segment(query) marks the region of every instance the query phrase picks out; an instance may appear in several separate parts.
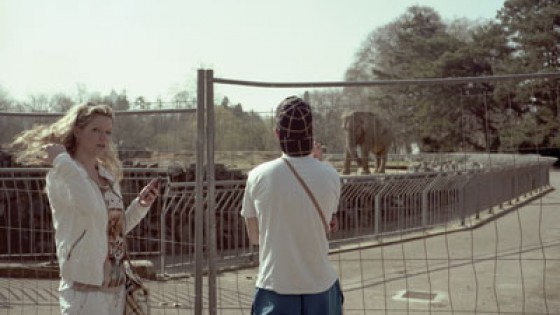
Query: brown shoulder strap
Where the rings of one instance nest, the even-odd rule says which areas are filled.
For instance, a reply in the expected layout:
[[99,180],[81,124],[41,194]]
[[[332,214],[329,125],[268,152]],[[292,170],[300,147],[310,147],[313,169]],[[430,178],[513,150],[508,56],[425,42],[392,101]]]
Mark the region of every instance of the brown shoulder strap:
[[289,161],[285,158],[283,158],[284,161],[295,176],[298,180],[312,201],[321,219],[325,229],[326,233],[329,233],[330,230],[325,218],[324,214],[321,209],[315,197],[312,193],[309,188],[303,180]]

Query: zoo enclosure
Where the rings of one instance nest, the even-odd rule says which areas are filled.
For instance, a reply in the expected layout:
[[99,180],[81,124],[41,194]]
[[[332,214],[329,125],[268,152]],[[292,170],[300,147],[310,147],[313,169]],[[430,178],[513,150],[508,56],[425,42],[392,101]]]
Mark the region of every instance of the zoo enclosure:
[[[436,155],[439,160],[456,161],[457,169],[377,176],[343,177],[343,191],[339,211],[341,231],[332,236],[333,245],[351,240],[415,230],[463,220],[495,206],[500,206],[527,193],[544,191],[549,185],[548,169],[553,160],[536,156],[525,156],[485,154],[475,155],[465,154]],[[247,263],[246,258],[253,258],[254,251],[248,246],[239,212],[244,185],[244,180],[216,180],[212,141],[214,136],[213,116],[212,87],[198,92],[198,107],[195,113],[197,117],[197,129],[195,181],[173,181],[169,169],[129,169],[123,185],[129,197],[147,180],[156,174],[167,175],[169,180],[160,203],[150,212],[159,214],[144,221],[133,233],[130,248],[145,255],[160,254],[159,267],[163,274],[193,269],[197,280],[196,286],[195,313],[202,310],[202,280],[204,269],[208,270],[209,308],[215,311],[218,304],[215,299],[217,267],[225,261],[232,263]],[[1,191],[8,201],[3,206],[5,229],[11,233],[9,244],[17,244],[6,251],[8,260],[26,254],[54,257],[48,246],[52,241],[52,230],[49,219],[49,211],[42,192],[44,169],[3,170]],[[199,82],[206,80],[201,86],[210,86],[211,71],[199,71]],[[13,208],[28,207],[33,214],[24,216]],[[30,252],[22,252],[24,242],[29,244]],[[474,170],[474,163],[485,166]],[[148,231],[159,231],[155,238]],[[427,155],[423,158],[437,159],[433,156]],[[206,159],[207,170],[202,169]],[[321,83],[330,86],[338,83]],[[497,191],[488,188],[500,187]],[[269,86],[265,83],[256,86]]]

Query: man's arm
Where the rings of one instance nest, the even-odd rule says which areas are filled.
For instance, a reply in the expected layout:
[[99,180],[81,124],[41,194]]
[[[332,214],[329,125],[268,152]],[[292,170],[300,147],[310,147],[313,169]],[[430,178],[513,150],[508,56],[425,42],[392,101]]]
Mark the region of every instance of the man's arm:
[[259,228],[258,221],[257,217],[251,217],[245,219],[247,233],[251,244],[255,245],[259,245]]

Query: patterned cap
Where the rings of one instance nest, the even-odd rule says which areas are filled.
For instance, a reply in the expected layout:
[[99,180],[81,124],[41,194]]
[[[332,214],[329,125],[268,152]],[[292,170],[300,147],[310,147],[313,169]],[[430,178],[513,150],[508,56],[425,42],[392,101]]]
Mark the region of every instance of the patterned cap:
[[276,126],[279,134],[280,145],[283,152],[290,156],[303,156],[308,155],[312,152],[313,144],[312,113],[309,104],[300,98],[295,96],[290,96],[280,103],[277,108],[277,122]]

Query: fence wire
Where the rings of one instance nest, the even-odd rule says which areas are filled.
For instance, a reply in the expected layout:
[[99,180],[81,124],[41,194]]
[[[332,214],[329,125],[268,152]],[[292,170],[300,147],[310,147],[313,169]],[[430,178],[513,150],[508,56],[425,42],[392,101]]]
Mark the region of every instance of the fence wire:
[[[560,196],[554,189],[560,182],[560,172],[550,167],[554,160],[537,155],[500,154],[496,153],[473,154],[464,152],[424,154],[390,154],[389,163],[393,168],[385,174],[341,176],[342,192],[337,215],[341,230],[329,236],[331,250],[330,257],[338,272],[345,297],[344,314],[560,314]],[[194,111],[155,111],[128,113],[120,119],[125,127],[120,134],[132,137],[122,143],[126,169],[122,187],[127,203],[154,175],[166,178],[160,197],[147,216],[128,236],[127,244],[150,289],[152,314],[201,314],[196,301],[203,301],[202,309],[210,314],[250,314],[257,271],[258,249],[249,244],[240,212],[246,172],[255,165],[278,156],[278,151],[270,150],[270,138],[252,136],[244,142],[232,136],[236,131],[242,134],[258,126],[270,131],[270,116],[249,115],[243,122],[245,129],[234,123],[228,111],[216,111],[217,123],[214,130],[220,150],[216,151],[214,191],[210,193],[211,180],[204,180],[202,205],[206,219],[212,214],[216,226],[214,235],[205,227],[204,239],[195,239],[197,202],[194,163],[197,148],[192,134],[198,121]],[[46,169],[17,167],[2,164],[0,178],[0,314],[58,314],[58,271],[54,248],[54,235],[48,202],[43,192]],[[339,111],[348,104],[333,104],[321,117],[318,135],[329,140],[326,160],[338,169],[342,164],[341,131],[327,126],[339,124]],[[461,134],[472,132],[479,143],[490,143],[489,136],[473,129],[471,117],[461,117]],[[139,124],[150,125],[158,141],[154,144],[129,131]],[[461,78],[456,80],[429,80],[419,85],[436,85],[475,82],[488,79]],[[294,87],[320,87],[343,86],[338,82],[298,84]],[[258,86],[252,82],[216,79],[214,83]],[[196,252],[202,248],[204,268],[197,275]],[[518,80],[557,78],[548,74],[514,77]],[[486,96],[463,96],[461,102],[486,101]],[[510,117],[502,117],[504,128],[517,126]],[[213,284],[210,267],[214,262],[219,272]],[[384,85],[420,83],[419,82],[379,82]],[[294,84],[274,84],[265,87],[290,87]],[[513,77],[502,76],[495,79],[505,82]],[[201,275],[204,279],[201,291],[197,281]],[[215,240],[214,244],[207,242],[211,235]],[[173,137],[160,138],[169,132]],[[219,135],[229,138],[220,142]],[[39,121],[50,121],[47,115]],[[139,148],[130,143],[143,143]]]
[[[551,190],[549,170],[552,160],[534,156],[509,167],[496,162],[491,169],[444,173],[402,174],[379,176],[346,176],[342,178],[342,194],[338,212],[340,230],[330,236],[332,260],[338,270],[346,298],[345,309],[347,314],[429,313],[478,314],[555,314],[560,306],[556,293],[560,285],[559,265],[558,212],[554,211],[560,203],[560,197],[554,193],[532,201]],[[0,243],[0,254],[4,265],[0,287],[1,307],[10,314],[34,312],[42,315],[45,308],[57,314],[57,276],[52,225],[49,208],[43,191],[45,169],[2,169],[1,181],[3,206],[0,228],[3,237]],[[166,170],[128,169],[122,186],[127,200],[134,197],[130,192],[135,191],[155,175],[163,175],[167,180],[160,199],[148,216],[127,238],[135,259],[148,261],[156,273],[148,283],[153,288],[152,303],[155,312],[185,314],[193,312],[194,235],[194,183],[171,181]],[[248,314],[256,275],[257,249],[250,246],[239,214],[244,187],[244,180],[218,181],[216,186],[217,258],[219,270],[217,308],[220,314]],[[552,181],[560,181],[560,173],[553,172]]]

